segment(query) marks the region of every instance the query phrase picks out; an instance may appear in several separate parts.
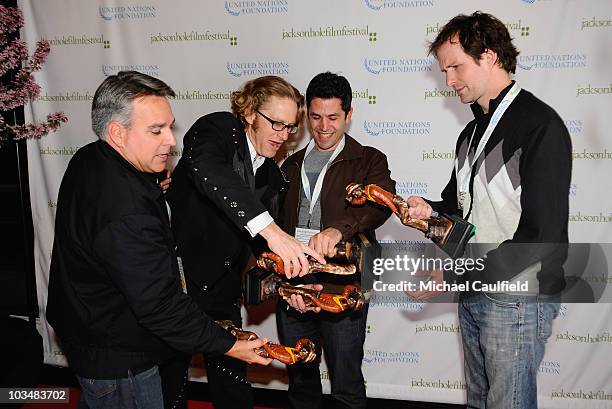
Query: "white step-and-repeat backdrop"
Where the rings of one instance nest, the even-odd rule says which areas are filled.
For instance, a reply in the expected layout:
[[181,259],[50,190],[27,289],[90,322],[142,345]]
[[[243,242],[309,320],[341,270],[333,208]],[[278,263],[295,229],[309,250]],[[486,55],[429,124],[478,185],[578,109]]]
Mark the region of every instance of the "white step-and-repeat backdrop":
[[[573,140],[574,164],[570,198],[570,237],[572,242],[612,242],[612,144],[609,131],[612,125],[612,2],[605,0],[460,0],[231,0],[136,0],[132,1],[24,0],[19,2],[27,21],[21,34],[32,50],[35,40],[46,39],[51,42],[51,55],[37,78],[43,93],[26,110],[29,119],[41,119],[49,112],[64,111],[70,120],[58,133],[29,143],[28,154],[33,217],[36,234],[35,249],[41,322],[47,364],[65,364],[65,360],[44,317],[57,191],[68,161],[78,148],[95,139],[90,127],[90,105],[95,90],[105,77],[121,70],[137,70],[163,79],[178,92],[172,103],[178,126],[175,159],[181,156],[182,136],[197,117],[210,112],[229,109],[229,93],[254,76],[282,75],[303,91],[313,75],[326,70],[344,74],[354,89],[354,114],[349,133],[361,142],[385,151],[400,194],[438,198],[451,170],[456,137],[472,114],[446,85],[435,60],[425,50],[441,26],[456,14],[482,10],[498,16],[508,27],[520,51],[516,78],[521,85],[555,108],[565,121]],[[399,292],[397,296],[375,295],[370,308],[363,365],[369,396],[457,403],[465,402],[465,386],[455,304],[415,304]],[[600,304],[563,304],[539,372],[539,400],[542,408],[612,408],[612,305]],[[392,219],[378,231],[382,241],[417,245],[425,239]],[[286,375],[281,365],[250,372],[258,387],[286,388]],[[249,314],[249,328],[274,340],[276,332],[273,316],[260,311]],[[610,271],[593,271],[582,278],[612,285]],[[324,366],[321,374],[328,391],[327,374]]]

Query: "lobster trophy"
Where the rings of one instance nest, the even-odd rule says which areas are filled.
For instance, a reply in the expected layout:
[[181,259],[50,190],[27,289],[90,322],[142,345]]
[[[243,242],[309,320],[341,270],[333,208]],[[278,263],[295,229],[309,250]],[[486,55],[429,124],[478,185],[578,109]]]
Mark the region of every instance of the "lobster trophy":
[[425,220],[412,219],[408,214],[408,204],[401,196],[393,194],[375,184],[370,184],[363,186],[356,183],[352,183],[346,186],[347,195],[346,200],[354,205],[363,205],[369,200],[389,208],[392,212],[398,216],[402,224],[423,231],[428,238],[437,243],[439,242],[443,243],[452,226],[452,222],[443,220],[438,217],[431,217]]
[[361,309],[364,304],[364,298],[360,288],[354,285],[346,285],[341,294],[326,293],[307,288],[294,286],[282,282],[278,289],[278,294],[284,297],[289,297],[292,295],[301,295],[304,301],[305,307],[318,307],[322,310],[332,313],[340,313],[346,311],[356,311]]
[[[267,358],[273,358],[287,365],[291,365],[300,362],[313,362],[316,358],[315,345],[311,340],[303,338],[297,341],[295,347],[289,347],[269,342],[254,350],[258,355]],[[254,332],[244,330],[238,327],[230,320],[218,320],[214,322],[233,335],[239,340],[254,340],[259,338]]]
[[[264,252],[257,259],[257,266],[248,271],[245,275],[244,286],[244,299],[245,305],[254,305],[259,304],[279,294],[286,297],[292,294],[302,295],[308,306],[319,307],[326,312],[337,313],[347,310],[357,310],[362,308],[364,301],[364,295],[359,287],[347,285],[343,290],[342,294],[334,294],[311,290],[298,286],[294,286],[284,280],[284,265],[282,260],[277,254],[270,252]],[[346,276],[359,272],[362,276],[362,281],[370,275],[372,258],[379,253],[368,251],[372,245],[371,238],[359,232],[356,241],[342,241],[336,244],[334,257],[329,258],[327,263],[323,265],[311,259],[309,273],[322,272]]]
[[[329,262],[324,265],[317,262],[310,258],[309,259],[309,270],[307,274],[311,274],[317,272],[321,272],[339,275],[350,275],[355,274],[357,270],[355,264],[340,264]],[[284,264],[280,256],[272,252],[263,252],[257,259],[257,265],[261,268],[266,270],[275,272],[282,275],[284,274]]]
[[[306,307],[319,307],[323,310],[332,313],[338,313],[349,310],[351,311],[361,309],[364,304],[364,297],[361,290],[356,285],[346,285],[341,294],[327,293],[289,284],[279,274],[270,274],[260,281],[255,290],[258,294],[251,294],[251,298],[256,302],[245,302],[245,304],[255,304],[266,300],[273,297],[278,294],[283,297],[289,297],[293,294],[302,296]],[[257,274],[261,275],[261,269],[255,268],[246,274]]]
[[[263,252],[257,259],[258,268],[276,273],[264,280],[260,286],[260,299],[265,299],[277,294],[283,297],[289,297],[293,295],[301,295],[307,307],[319,307],[323,310],[332,313],[338,313],[348,310],[360,310],[365,302],[360,288],[354,285],[346,285],[341,294],[327,293],[289,284],[281,278],[284,274],[284,265],[282,259],[277,254],[270,252]],[[330,262],[323,265],[315,261],[309,260],[310,264],[309,273],[322,272],[339,275],[351,275],[356,273],[357,269],[355,264],[341,264]],[[334,259],[347,262],[356,262],[361,252],[349,242],[342,242],[337,244]]]
[[353,205],[364,205],[368,200],[387,207],[399,218],[402,224],[423,231],[426,237],[431,240],[452,257],[459,257],[463,253],[466,243],[475,231],[475,226],[455,215],[436,214],[429,218],[421,220],[411,218],[408,213],[409,205],[402,197],[389,192],[375,184],[362,185],[357,183],[352,183],[346,186],[347,195],[346,200]]

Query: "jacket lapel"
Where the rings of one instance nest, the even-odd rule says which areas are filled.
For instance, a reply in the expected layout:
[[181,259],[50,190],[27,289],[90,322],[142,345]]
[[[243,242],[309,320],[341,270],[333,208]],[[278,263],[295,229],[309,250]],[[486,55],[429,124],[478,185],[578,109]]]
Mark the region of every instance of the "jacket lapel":
[[[345,144],[344,148],[336,158],[329,166],[328,171],[332,168],[339,162],[357,160],[361,160],[363,153],[363,147],[353,138],[347,134],[345,134]],[[325,182],[330,173],[326,173],[322,187],[321,196],[321,206],[328,206],[323,202],[327,202],[326,198],[335,198],[339,194],[344,194],[341,192],[332,192],[333,184]]]
[[242,179],[245,182],[249,185],[251,191],[255,191],[255,178],[253,170],[246,138],[247,138],[243,128],[237,130],[233,135],[234,141],[236,148],[233,158],[233,169]]

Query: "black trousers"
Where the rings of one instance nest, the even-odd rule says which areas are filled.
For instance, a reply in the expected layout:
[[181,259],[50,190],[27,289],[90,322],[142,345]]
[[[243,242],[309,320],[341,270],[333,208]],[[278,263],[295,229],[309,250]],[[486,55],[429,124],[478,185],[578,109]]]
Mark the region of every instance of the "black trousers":
[[[212,403],[216,409],[253,409],[253,395],[251,386],[246,379],[246,363],[242,361],[223,355],[218,357],[204,357]],[[185,395],[180,393],[188,368],[191,358],[184,355],[160,365],[160,374],[162,378],[162,389],[164,396],[165,409],[187,409]],[[232,320],[237,326],[242,326],[242,322],[239,305],[235,304],[222,310],[206,311],[207,315],[216,320]]]
[[319,368],[322,346],[329,371],[329,377],[331,384],[331,393],[335,408],[366,409],[366,393],[361,365],[364,353],[363,348],[367,316],[368,304],[360,311],[350,313],[332,314],[326,312],[301,314],[293,309],[287,310],[285,302],[279,300],[276,316],[280,339],[284,345],[293,346],[301,338],[310,338],[316,345],[318,358],[315,362],[288,366],[289,382],[288,395],[291,407],[295,409],[310,409],[322,407],[322,388]]
[[[242,361],[223,355],[215,358],[204,357],[207,371],[207,375],[213,406],[218,409],[252,409],[253,405],[253,395],[251,386],[246,379],[246,363]],[[205,312],[215,320],[232,320],[235,325],[242,326],[242,321],[239,304],[237,303],[231,307],[221,310]]]
[[[253,391],[246,379],[246,363],[237,359],[231,358],[225,355],[213,358],[205,356],[206,372],[212,402],[215,409],[253,409]],[[174,358],[159,365],[159,369],[162,380],[162,391],[164,395],[164,409],[187,409],[187,400],[185,392],[187,381],[187,373],[192,356],[178,355]],[[216,320],[232,320],[237,326],[242,326],[242,320],[239,306],[234,305],[221,311],[208,311],[207,315]]]
[[162,382],[162,391],[165,409],[187,409],[187,397],[188,369],[192,356],[184,354],[178,353],[175,357],[160,363],[158,366],[160,375]]

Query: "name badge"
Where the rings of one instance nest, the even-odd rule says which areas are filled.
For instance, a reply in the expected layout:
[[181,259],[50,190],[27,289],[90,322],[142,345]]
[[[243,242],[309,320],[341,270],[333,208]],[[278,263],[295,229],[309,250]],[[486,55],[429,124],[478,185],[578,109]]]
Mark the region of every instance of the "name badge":
[[297,227],[296,226],[295,237],[296,239],[302,243],[306,245],[308,245],[309,242],[311,237],[320,232],[320,230]]
[[458,191],[458,203],[459,209],[463,210],[464,208],[464,203],[466,199],[468,193],[464,191],[460,191],[459,193]]
[[466,217],[469,210],[470,200],[471,202],[471,196],[469,192],[459,192],[458,199],[458,205],[460,209],[462,212],[463,217]]
[[181,257],[177,257],[177,261],[179,270],[179,275],[180,283],[183,293],[187,294],[186,280],[185,278],[183,266]]

